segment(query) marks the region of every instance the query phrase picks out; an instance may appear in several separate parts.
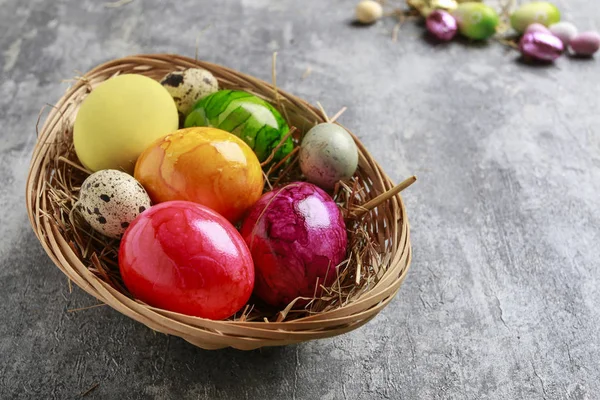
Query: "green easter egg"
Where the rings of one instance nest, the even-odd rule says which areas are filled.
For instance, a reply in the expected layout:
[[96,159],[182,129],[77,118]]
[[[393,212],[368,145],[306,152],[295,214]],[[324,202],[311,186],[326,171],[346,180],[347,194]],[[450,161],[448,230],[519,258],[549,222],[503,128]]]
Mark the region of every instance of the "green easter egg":
[[538,23],[547,26],[560,22],[560,12],[556,6],[547,2],[532,2],[520,6],[516,11],[512,13],[510,19],[511,25],[517,32],[522,33],[526,30],[529,25],[533,23]]
[[[261,162],[268,158],[272,151],[289,131],[289,127],[283,117],[272,105],[258,97],[243,91],[221,90],[205,97],[197,102],[185,121],[185,127],[206,126],[217,128],[233,134],[245,141],[253,150]],[[280,160],[292,151],[293,145],[292,138],[288,138],[283,146],[279,148],[273,160]]]
[[499,22],[499,16],[493,8],[481,3],[472,1],[459,4],[453,14],[457,21],[459,31],[462,35],[471,39],[480,40],[484,40],[492,36],[496,33],[496,28]]

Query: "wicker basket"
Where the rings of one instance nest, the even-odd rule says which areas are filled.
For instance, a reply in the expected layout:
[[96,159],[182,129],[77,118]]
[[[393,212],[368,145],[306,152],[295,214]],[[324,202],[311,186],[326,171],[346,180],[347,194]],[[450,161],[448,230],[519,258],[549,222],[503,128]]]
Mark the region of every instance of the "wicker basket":
[[247,320],[237,318],[221,321],[216,321],[183,315],[149,306],[130,297],[125,289],[107,277],[100,265],[104,262],[95,255],[84,257],[74,238],[78,233],[66,212],[73,204],[59,204],[52,190],[74,190],[59,186],[57,175],[67,179],[75,189],[85,177],[70,146],[64,143],[69,140],[74,118],[81,102],[94,86],[116,74],[125,73],[142,74],[158,80],[171,70],[200,66],[212,72],[219,81],[221,88],[241,89],[255,94],[273,103],[301,133],[317,123],[324,122],[326,117],[322,111],[291,95],[263,81],[224,67],[175,55],[141,55],[111,61],[95,68],[79,78],[51,110],[39,134],[32,158],[26,189],[26,198],[29,217],[34,231],[49,256],[70,280],[103,303],[157,331],[178,336],[195,345],[207,349],[230,347],[246,350],[267,346],[279,346],[338,335],[358,328],[373,318],[391,301],[405,279],[411,258],[409,228],[404,205],[398,192],[412,182],[395,186],[360,142],[354,137],[359,149],[359,168],[354,179],[356,194],[364,208],[357,207],[357,214],[379,250],[376,281],[354,297],[325,310],[296,318]]

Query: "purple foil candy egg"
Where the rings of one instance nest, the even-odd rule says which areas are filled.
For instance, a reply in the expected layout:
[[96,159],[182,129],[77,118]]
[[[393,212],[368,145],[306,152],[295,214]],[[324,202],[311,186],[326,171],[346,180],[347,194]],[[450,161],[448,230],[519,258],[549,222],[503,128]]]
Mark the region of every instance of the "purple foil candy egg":
[[534,31],[524,34],[519,43],[519,48],[523,56],[542,61],[552,61],[558,58],[562,53],[564,49],[564,45],[560,39],[548,33]]
[[430,13],[426,20],[426,26],[428,30],[433,36],[442,41],[449,41],[456,35],[458,27],[456,19],[448,12],[438,9]]
[[586,56],[590,56],[597,52],[600,48],[600,35],[596,32],[584,32],[579,34],[572,39],[569,44],[573,52],[578,55]]
[[545,26],[539,23],[533,23],[529,25],[524,33],[525,34],[531,32],[541,32],[549,34],[551,33],[549,29]]

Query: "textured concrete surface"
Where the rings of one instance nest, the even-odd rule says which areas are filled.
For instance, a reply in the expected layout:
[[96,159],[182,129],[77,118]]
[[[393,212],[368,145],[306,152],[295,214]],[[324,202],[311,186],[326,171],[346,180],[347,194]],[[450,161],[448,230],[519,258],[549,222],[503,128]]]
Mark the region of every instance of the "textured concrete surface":
[[[287,1],[245,0],[240,2],[136,0],[118,9],[105,8],[101,1],[34,1],[0,0],[0,239],[0,399],[71,399],[94,387],[89,399],[595,399],[600,391],[600,272],[600,119],[598,112],[600,61],[561,59],[552,67],[530,67],[516,61],[516,55],[495,43],[474,47],[459,43],[436,47],[423,40],[420,27],[408,23],[401,29],[398,44],[391,41],[392,20],[365,29],[350,25],[354,1]],[[341,337],[294,346],[250,352],[200,350],[179,339],[158,334],[104,306],[72,313],[67,310],[93,305],[96,301],[77,288],[70,294],[65,277],[51,263],[33,235],[26,216],[23,193],[38,112],[44,103],[54,103],[68,86],[61,81],[108,59],[143,52],[174,52],[194,56],[196,36],[202,31],[198,56],[269,80],[271,52],[279,51],[278,85],[312,102],[320,101],[330,112],[349,106],[341,121],[357,133],[396,181],[414,173],[421,179],[404,194],[412,226],[415,262],[399,295],[386,310],[364,328]],[[600,14],[592,1],[558,1],[566,17],[586,29],[600,29]],[[308,66],[313,74],[301,79]]]

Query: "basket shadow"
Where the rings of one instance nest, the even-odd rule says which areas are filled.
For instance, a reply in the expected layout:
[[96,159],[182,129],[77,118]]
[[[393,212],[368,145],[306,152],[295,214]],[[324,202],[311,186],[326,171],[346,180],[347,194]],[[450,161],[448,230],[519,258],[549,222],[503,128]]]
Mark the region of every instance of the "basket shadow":
[[[266,347],[250,351],[242,351],[231,348],[219,350],[206,350],[196,347],[180,338],[170,336],[169,355],[170,361],[180,365],[185,365],[187,368],[177,368],[177,382],[197,382],[201,377],[205,377],[205,383],[213,385],[222,390],[234,393],[239,392],[240,388],[250,385],[258,385],[266,379],[283,378],[292,378],[296,367],[296,357],[303,347],[303,344],[274,347]],[[168,376],[163,377],[167,380],[173,379]]]

